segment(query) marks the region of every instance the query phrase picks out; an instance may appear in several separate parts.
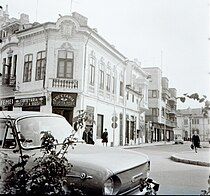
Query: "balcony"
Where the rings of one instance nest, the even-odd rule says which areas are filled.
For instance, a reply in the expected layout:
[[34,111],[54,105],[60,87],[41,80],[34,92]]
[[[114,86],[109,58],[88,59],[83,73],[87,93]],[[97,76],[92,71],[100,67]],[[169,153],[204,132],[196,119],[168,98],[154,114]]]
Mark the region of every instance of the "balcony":
[[67,91],[78,92],[78,80],[73,79],[55,78],[50,78],[49,81],[49,89],[53,91],[60,91],[65,92]]
[[169,115],[176,115],[176,110],[172,108],[169,112]]
[[16,76],[12,75],[11,75],[6,74],[2,76],[2,85],[8,86],[11,87],[15,87],[16,83]]
[[166,124],[167,126],[175,128],[177,126],[177,122],[173,121],[167,119],[166,122]]

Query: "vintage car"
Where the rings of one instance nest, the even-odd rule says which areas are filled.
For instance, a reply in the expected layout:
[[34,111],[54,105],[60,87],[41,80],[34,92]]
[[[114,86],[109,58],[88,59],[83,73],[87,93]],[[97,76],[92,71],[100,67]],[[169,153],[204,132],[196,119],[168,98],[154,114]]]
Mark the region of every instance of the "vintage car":
[[[73,166],[70,172],[66,177],[66,189],[68,189],[68,184],[74,183],[74,186],[81,189],[86,194],[102,195],[133,194],[145,194],[149,190],[155,193],[158,191],[159,186],[156,182],[149,178],[150,162],[147,155],[139,153],[112,147],[105,147],[77,142],[74,147],[74,149],[69,148],[67,156],[68,160]],[[35,157],[40,156],[41,146],[40,142],[41,132],[46,131],[50,131],[53,136],[58,140],[58,145],[62,143],[64,139],[74,132],[72,126],[68,123],[64,117],[54,114],[47,114],[39,112],[18,112],[0,111],[0,160],[0,194],[2,191],[2,186],[4,178],[4,170],[3,157],[7,156],[13,161],[18,161],[20,148],[23,153],[26,153]],[[24,140],[20,138],[25,138]]]

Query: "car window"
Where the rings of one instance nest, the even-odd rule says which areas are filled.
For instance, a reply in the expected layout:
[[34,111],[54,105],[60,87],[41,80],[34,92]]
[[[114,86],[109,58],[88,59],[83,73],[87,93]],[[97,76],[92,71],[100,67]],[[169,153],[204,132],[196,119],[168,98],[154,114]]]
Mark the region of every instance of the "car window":
[[2,146],[4,137],[5,136],[6,126],[6,120],[2,119],[0,119],[0,148]]
[[40,147],[41,145],[41,139],[43,135],[43,132],[50,132],[58,142],[58,143],[62,143],[66,137],[70,136],[72,134],[73,130],[73,129],[69,123],[63,118],[57,117],[26,117],[28,118],[24,118],[17,121],[17,127],[20,133],[19,136],[19,140],[20,138],[23,146],[29,148],[34,147]]
[[10,149],[15,148],[16,144],[14,135],[12,127],[11,122],[5,119],[0,119],[0,143],[3,148],[5,148]]

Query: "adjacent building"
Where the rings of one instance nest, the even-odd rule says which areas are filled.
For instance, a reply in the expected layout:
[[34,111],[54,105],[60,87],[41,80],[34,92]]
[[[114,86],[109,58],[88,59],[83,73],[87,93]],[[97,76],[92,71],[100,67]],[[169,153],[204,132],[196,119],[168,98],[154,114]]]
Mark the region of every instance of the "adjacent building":
[[173,128],[175,128],[177,124],[176,115],[176,108],[177,104],[176,97],[176,89],[174,88],[169,88],[169,82],[168,78],[164,77],[162,77],[162,72],[160,68],[156,67],[150,67],[146,68],[142,69],[147,72],[150,76],[150,80],[148,88],[148,105],[149,109],[146,113],[146,142],[161,141],[172,141],[174,138],[174,133]]
[[[29,22],[29,15],[21,14],[19,19],[9,18],[8,9],[4,10],[0,9],[0,36],[1,62],[0,69],[1,75],[0,96],[1,100],[0,104],[1,110],[28,111],[38,111],[50,113],[56,113],[62,115],[72,124],[74,124],[74,118],[84,111],[93,120],[86,123],[86,127],[93,128],[94,140],[97,144],[101,144],[101,135],[106,127],[108,131],[108,140],[110,145],[126,145],[144,142],[145,138],[145,112],[148,108],[147,92],[148,90],[148,75],[142,69],[139,63],[135,61],[130,61],[112,45],[99,35],[97,30],[89,27],[87,18],[75,12],[72,15],[62,16],[55,22],[47,22],[42,24]],[[82,131],[78,134],[82,136]]]
[[184,140],[190,140],[195,131],[199,134],[201,141],[208,141],[210,137],[210,119],[209,117],[205,117],[202,112],[202,108],[188,108],[186,109],[179,109],[177,112],[177,128],[179,128],[181,130],[182,136]]

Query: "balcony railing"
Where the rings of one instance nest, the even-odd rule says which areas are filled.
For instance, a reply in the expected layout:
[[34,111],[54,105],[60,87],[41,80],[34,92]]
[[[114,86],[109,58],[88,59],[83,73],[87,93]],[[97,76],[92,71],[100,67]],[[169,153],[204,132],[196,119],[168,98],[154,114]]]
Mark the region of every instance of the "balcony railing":
[[16,76],[12,75],[5,74],[7,75],[3,75],[2,80],[2,85],[6,85],[11,87],[15,87],[16,81]]
[[50,86],[53,88],[69,89],[78,89],[78,80],[72,79],[64,79],[56,78],[52,78],[51,80],[50,78],[51,84]]

